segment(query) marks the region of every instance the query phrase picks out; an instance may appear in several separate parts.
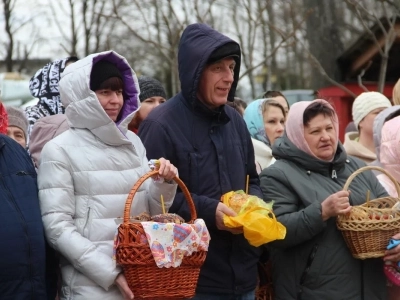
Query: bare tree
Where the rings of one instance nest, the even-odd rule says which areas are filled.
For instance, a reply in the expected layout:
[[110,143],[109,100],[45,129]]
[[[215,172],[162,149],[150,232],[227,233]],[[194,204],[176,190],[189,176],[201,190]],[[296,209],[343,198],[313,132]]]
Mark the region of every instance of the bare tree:
[[[264,45],[263,46],[264,52],[263,54],[265,58],[268,56],[268,49],[274,49],[276,44],[276,31],[273,29],[277,27],[276,24],[277,14],[273,4],[273,0],[266,0],[266,15],[263,16],[262,21],[262,33]],[[270,61],[264,58],[264,64],[263,68],[270,71],[266,72],[264,82],[264,90],[268,90],[271,85],[272,76],[277,77],[278,69],[276,55],[272,55]],[[258,9],[260,10],[264,2],[263,0],[258,0]],[[270,24],[273,30],[268,30]],[[269,20],[269,24],[265,21]]]
[[[54,23],[58,29],[62,37],[65,42],[59,45],[71,56],[76,56],[78,53],[78,26],[77,13],[75,7],[76,4],[74,0],[68,0],[67,8],[64,7],[63,2],[55,1],[49,1],[49,6],[51,10],[54,17]],[[63,23],[58,20],[58,16],[57,11],[60,10],[64,16],[68,16],[70,29],[66,31],[63,26]]]
[[266,10],[266,6],[260,8],[254,5],[254,1],[250,0],[242,0],[232,4],[233,16],[232,20],[236,33],[238,37],[238,41],[242,49],[242,61],[245,67],[248,71],[247,72],[251,90],[251,96],[254,100],[256,96],[256,92],[254,70],[253,66],[255,63],[255,54],[258,44],[258,32],[261,31],[261,21],[264,10]]
[[13,60],[15,41],[15,36],[17,32],[28,24],[30,24],[35,17],[30,17],[24,20],[19,20],[15,16],[15,7],[18,0],[2,0],[3,6],[3,11],[5,31],[8,39],[5,46],[5,53],[6,51],[5,58],[6,70],[9,72],[13,71],[14,67],[14,60]]
[[[110,34],[112,34],[116,24],[115,19],[108,16],[105,13],[106,10],[112,7],[108,1],[104,0],[83,0],[81,3],[81,8],[83,25],[84,37],[84,56],[88,55],[94,52],[98,52],[106,49],[102,47],[106,42]],[[110,47],[106,47],[107,49],[112,48]]]
[[[132,36],[146,48],[148,55],[154,57],[153,64],[164,78],[160,78],[165,84],[168,94],[172,95],[176,93],[180,90],[179,83],[177,56],[178,48],[180,37],[184,29],[191,21],[215,22],[212,16],[212,7],[216,0],[200,1],[181,1],[179,6],[175,2],[170,0],[164,1],[151,0],[144,3],[138,0],[129,1],[119,0],[113,0],[113,12],[112,16],[120,22],[124,27],[127,33]],[[135,24],[130,20],[136,20]]]
[[[240,78],[247,77],[250,84],[252,99],[256,97],[259,86],[256,81],[261,82],[263,91],[269,86],[268,81],[271,77],[277,77],[279,72],[276,57],[279,50],[288,46],[288,43],[293,37],[300,26],[294,27],[286,31],[281,30],[276,19],[281,16],[277,4],[270,0],[265,1],[242,0],[232,5],[232,24],[242,49],[242,60],[244,65],[244,69]],[[277,36],[281,36],[279,43]]]
[[[364,29],[373,41],[378,52],[381,58],[380,68],[378,80],[378,91],[382,93],[385,85],[387,68],[389,57],[389,53],[397,37],[397,32],[395,27],[398,15],[394,14],[392,16],[385,4],[386,0],[379,3],[383,16],[382,18],[378,17],[375,10],[368,9],[358,1],[349,0],[345,0],[353,9]],[[370,24],[372,24],[374,23],[378,26],[380,35],[383,37],[378,40],[377,33],[372,31]],[[370,61],[361,71],[360,75],[358,77],[359,84],[363,87],[361,79],[365,71],[370,66]],[[389,2],[391,8],[395,7],[398,12],[398,5],[394,2]]]
[[[340,34],[339,25],[342,21],[341,16],[339,16],[337,11],[338,1],[303,0],[304,6],[305,9],[311,12],[307,20],[307,27],[306,36],[311,54],[317,59],[329,77],[334,78],[338,75],[339,69],[336,60],[343,51],[344,47]],[[320,76],[318,68],[314,68],[311,79],[311,87],[316,90],[330,83],[324,76]]]

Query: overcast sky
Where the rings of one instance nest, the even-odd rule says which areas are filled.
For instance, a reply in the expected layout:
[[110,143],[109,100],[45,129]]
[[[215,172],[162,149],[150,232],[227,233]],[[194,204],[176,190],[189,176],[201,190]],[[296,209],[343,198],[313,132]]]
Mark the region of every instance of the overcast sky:
[[[14,30],[23,22],[30,19],[34,19],[15,33],[15,48],[18,44],[31,46],[36,40],[30,58],[49,58],[53,59],[67,55],[60,45],[62,38],[60,32],[54,24],[54,20],[49,4],[49,0],[14,0],[16,3],[12,23]],[[5,28],[3,5],[1,5],[0,26],[0,43],[1,41],[0,55],[3,59],[5,56],[4,43],[8,41]],[[68,29],[68,18],[64,16],[62,11],[58,10],[57,20],[63,24],[63,28]],[[55,0],[64,2],[67,0]]]

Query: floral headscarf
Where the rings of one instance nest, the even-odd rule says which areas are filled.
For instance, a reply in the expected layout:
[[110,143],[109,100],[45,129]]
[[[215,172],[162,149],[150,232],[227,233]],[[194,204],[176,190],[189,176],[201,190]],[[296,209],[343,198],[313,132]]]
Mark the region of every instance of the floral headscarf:
[[262,103],[267,99],[257,99],[250,103],[247,107],[244,112],[244,116],[243,117],[246,123],[248,129],[252,138],[256,139],[263,142],[271,148],[271,144],[265,132],[264,123],[262,113]]

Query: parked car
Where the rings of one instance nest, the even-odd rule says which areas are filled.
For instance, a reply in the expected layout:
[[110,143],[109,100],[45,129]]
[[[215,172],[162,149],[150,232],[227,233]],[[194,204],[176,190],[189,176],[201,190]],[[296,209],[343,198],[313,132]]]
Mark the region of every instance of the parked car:
[[8,73],[0,73],[0,84],[1,98],[2,102],[7,105],[18,106],[31,99],[33,99],[29,89],[29,78],[22,74],[14,72],[10,72]]
[[21,105],[20,104],[20,108],[25,109],[28,107],[35,105],[38,103],[38,98],[34,98],[30,100]]
[[314,90],[306,89],[299,89],[297,90],[286,90],[282,91],[282,94],[285,96],[289,103],[289,106],[297,102],[304,101],[309,101],[315,99],[314,92],[315,94]]

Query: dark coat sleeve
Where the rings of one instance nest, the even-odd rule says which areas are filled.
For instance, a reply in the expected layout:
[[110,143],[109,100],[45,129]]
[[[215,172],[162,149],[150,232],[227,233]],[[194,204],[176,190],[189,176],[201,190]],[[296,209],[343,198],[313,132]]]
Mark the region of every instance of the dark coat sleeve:
[[261,187],[263,194],[263,199],[267,202],[274,201],[273,209],[278,220],[286,227],[287,231],[285,239],[272,242],[270,246],[285,248],[293,247],[313,238],[325,229],[327,223],[322,220],[321,213],[321,203],[315,202],[307,207],[303,208],[301,202],[296,193],[292,188],[287,177],[281,169],[277,168],[272,165],[262,171],[260,175]]
[[254,148],[253,144],[251,140],[251,137],[248,131],[246,131],[247,149],[248,156],[247,159],[248,164],[247,165],[247,173],[249,176],[249,193],[250,195],[254,195],[262,199],[263,199],[263,195],[260,186],[260,179],[257,172],[255,160]]
[[[147,157],[149,159],[157,159],[162,157],[169,160],[176,166],[178,166],[178,158],[176,154],[175,148],[170,139],[167,130],[159,122],[152,120],[144,120],[140,126],[138,134],[142,141],[146,149]],[[197,216],[206,222],[207,226],[216,228],[215,219],[215,213],[219,201],[203,196],[191,193],[196,208]],[[190,218],[190,211],[184,194],[178,189],[173,203],[169,211],[177,214],[183,217],[187,222]]]

